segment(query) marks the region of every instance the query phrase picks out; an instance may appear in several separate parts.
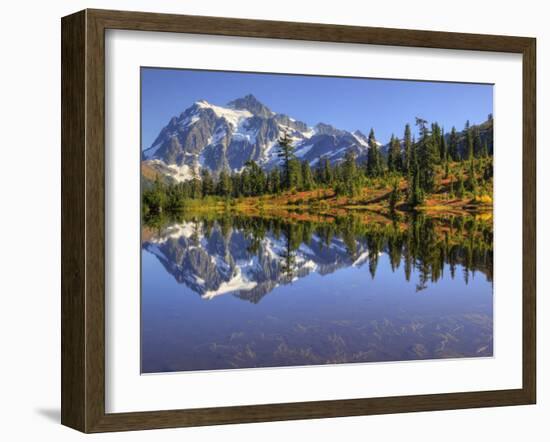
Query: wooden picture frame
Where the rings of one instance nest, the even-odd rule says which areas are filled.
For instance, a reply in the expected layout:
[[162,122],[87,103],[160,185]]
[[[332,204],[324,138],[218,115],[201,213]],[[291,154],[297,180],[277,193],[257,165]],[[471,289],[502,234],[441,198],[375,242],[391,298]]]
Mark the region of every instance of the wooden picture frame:
[[[62,342],[62,424],[84,432],[97,432],[333,417],[528,404],[536,403],[536,132],[536,40],[532,38],[302,23],[99,10],[85,10],[62,18]],[[105,123],[105,29],[153,31],[280,39],[502,52],[521,54],[523,59],[523,354],[523,386],[518,389],[306,402],[108,414],[105,410]]]

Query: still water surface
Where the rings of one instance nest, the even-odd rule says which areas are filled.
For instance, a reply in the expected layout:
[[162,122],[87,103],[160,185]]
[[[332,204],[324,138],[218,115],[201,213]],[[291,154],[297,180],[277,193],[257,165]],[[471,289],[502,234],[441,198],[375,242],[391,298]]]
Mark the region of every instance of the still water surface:
[[331,220],[288,221],[283,219],[225,217],[179,219],[159,227],[145,226],[142,233],[142,373],[364,362],[491,356],[493,349],[492,227],[473,218],[427,219],[423,218],[389,223],[367,223],[354,217]]

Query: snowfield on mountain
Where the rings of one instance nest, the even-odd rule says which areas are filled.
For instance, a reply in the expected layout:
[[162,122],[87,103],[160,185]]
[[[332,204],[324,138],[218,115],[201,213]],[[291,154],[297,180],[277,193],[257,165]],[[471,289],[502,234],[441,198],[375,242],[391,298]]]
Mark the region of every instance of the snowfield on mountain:
[[203,100],[197,101],[178,116],[174,116],[162,130],[149,148],[143,151],[142,159],[146,165],[178,182],[188,180],[195,176],[200,177],[201,168],[206,168],[215,175],[223,170],[236,172],[241,171],[248,160],[256,161],[262,168],[269,170],[279,164],[277,143],[280,137],[285,133],[292,139],[296,157],[314,166],[321,157],[328,158],[332,165],[342,161],[346,152],[351,149],[359,161],[367,157],[367,137],[359,131],[351,132],[338,129],[328,124],[320,123],[313,127],[281,113],[274,113],[251,94],[232,101],[224,107],[215,105]]

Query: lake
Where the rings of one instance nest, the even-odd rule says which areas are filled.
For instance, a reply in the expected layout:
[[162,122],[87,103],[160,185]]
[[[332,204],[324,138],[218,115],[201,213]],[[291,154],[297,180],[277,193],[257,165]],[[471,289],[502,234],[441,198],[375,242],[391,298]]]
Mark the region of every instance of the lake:
[[492,217],[442,215],[435,217],[417,215],[392,219],[354,212],[328,217],[321,214],[296,213],[291,216],[248,216],[232,214],[185,215],[155,223],[144,223],[142,232],[141,367],[143,373],[392,361],[493,356],[493,250]]

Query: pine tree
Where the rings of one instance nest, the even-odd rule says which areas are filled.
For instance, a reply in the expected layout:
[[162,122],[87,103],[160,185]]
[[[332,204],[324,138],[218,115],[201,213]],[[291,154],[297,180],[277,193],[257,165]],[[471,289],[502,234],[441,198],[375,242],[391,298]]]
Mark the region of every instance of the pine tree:
[[475,194],[477,190],[477,181],[475,173],[474,160],[472,157],[469,162],[468,182],[468,186],[469,190],[473,192]]
[[278,193],[280,192],[281,188],[281,178],[279,169],[275,168],[270,171],[270,172],[268,176],[268,191],[273,194]]
[[452,200],[455,196],[454,177],[451,173],[449,181],[449,196]]
[[420,140],[425,140],[429,136],[429,132],[427,128],[427,120],[425,120],[419,117],[415,117],[415,123],[418,128],[419,128]]
[[460,155],[458,149],[458,136],[456,130],[456,129],[453,125],[451,132],[449,140],[449,155],[451,160],[456,162],[460,160]]
[[302,180],[302,170],[300,161],[296,158],[292,158],[289,162],[288,178],[289,180],[289,188],[300,189],[302,186],[303,181]]
[[393,213],[395,212],[395,209],[400,197],[399,186],[399,181],[400,180],[396,179],[392,181],[392,190],[390,194],[389,201],[390,212]]
[[474,157],[478,158],[482,157],[482,153],[483,147],[480,133],[479,128],[478,126],[474,126],[472,130],[473,144],[473,149]]
[[294,149],[291,138],[288,135],[286,131],[278,141],[279,147],[278,157],[283,160],[283,168],[285,185],[288,190],[291,186],[291,162],[294,157]]
[[241,191],[244,196],[252,196],[253,194],[253,187],[252,178],[249,171],[245,168],[240,174],[240,189]]
[[248,160],[245,164],[245,170],[243,171],[243,175],[245,178],[245,182],[247,186],[247,194],[255,196],[265,193],[266,183],[266,179],[265,175],[263,171],[254,160]]
[[214,192],[214,182],[212,177],[208,169],[204,167],[201,171],[202,191],[202,195],[205,196],[212,195]]
[[435,158],[438,164],[441,160],[440,146],[441,140],[441,129],[437,123],[432,123],[431,128],[432,128],[431,135],[431,142],[435,148],[434,152],[433,153],[434,157]]
[[325,157],[322,157],[321,161],[322,177],[322,182],[326,185],[328,186],[332,184],[334,176],[333,177],[333,172],[329,159]]
[[242,184],[241,174],[232,173],[231,178],[231,183],[232,195],[235,197],[239,197],[243,195]]
[[439,143],[440,154],[441,162],[444,163],[448,158],[448,148],[444,130],[442,127]]
[[371,128],[368,138],[367,166],[367,175],[374,177],[382,175],[383,170],[382,165],[382,161],[377,142],[374,134],[374,130]]
[[474,148],[473,144],[472,129],[471,131],[469,120],[466,121],[464,132],[465,132],[466,140],[466,155],[465,159],[470,160],[473,158],[474,154]]
[[484,144],[483,142],[483,146],[481,152],[481,158],[487,158],[489,157],[489,153],[488,144],[486,140]]
[[444,170],[444,178],[448,178],[449,172],[449,154],[446,140],[444,132],[444,130],[442,130],[442,132],[440,142],[440,154],[441,160],[443,164]]
[[435,139],[428,131],[427,126],[427,121],[417,117],[416,122],[420,132],[420,139],[416,148],[417,150],[417,161],[419,177],[419,185],[423,192],[428,193],[433,191],[435,184],[436,166],[439,161],[439,138]]
[[345,194],[350,197],[357,195],[360,186],[358,180],[358,174],[356,164],[355,155],[352,150],[348,149],[345,156],[342,168],[342,177],[343,179],[342,183]]
[[463,198],[465,194],[465,191],[463,173],[462,166],[460,166],[458,170],[457,177],[456,188],[455,192],[458,198]]
[[493,165],[492,158],[489,157],[484,163],[483,172],[482,170],[483,178],[486,181],[490,180],[493,176]]
[[403,168],[401,151],[401,147],[399,139],[392,134],[391,138],[387,164],[388,164],[388,170],[391,172],[400,172]]
[[409,184],[409,204],[414,207],[420,204],[424,201],[424,193],[421,187],[420,178],[420,169],[417,163],[415,167],[412,174],[412,178]]
[[145,212],[151,212],[156,214],[161,213],[166,205],[167,201],[166,194],[166,187],[157,174],[153,184],[152,188],[143,191],[143,204]]
[[404,171],[408,173],[411,172],[413,156],[412,148],[411,133],[410,125],[406,123],[404,134]]
[[201,182],[198,175],[197,167],[193,167],[191,185],[191,198],[196,199],[198,199],[202,197],[202,187]]
[[412,139],[411,156],[411,176],[414,171],[417,165],[418,161],[418,148],[415,135]]
[[430,192],[434,191],[435,187],[435,182],[437,167],[440,161],[439,152],[439,138],[432,138],[428,141],[427,148],[427,156],[425,160],[425,169],[423,172],[424,177],[424,181],[423,190],[426,192]]
[[170,210],[177,210],[181,209],[184,205],[184,195],[180,187],[176,185],[177,186],[171,186],[166,189],[166,208]]
[[390,139],[387,156],[387,160],[388,170],[389,172],[393,172],[395,171],[394,166],[393,151],[394,139],[394,135],[392,134]]
[[309,164],[307,161],[303,161],[301,165],[302,167],[302,188],[307,191],[312,189],[314,186],[314,181],[312,172]]
[[218,180],[216,191],[217,194],[224,197],[230,197],[232,192],[232,185],[231,178],[224,168],[220,173]]

